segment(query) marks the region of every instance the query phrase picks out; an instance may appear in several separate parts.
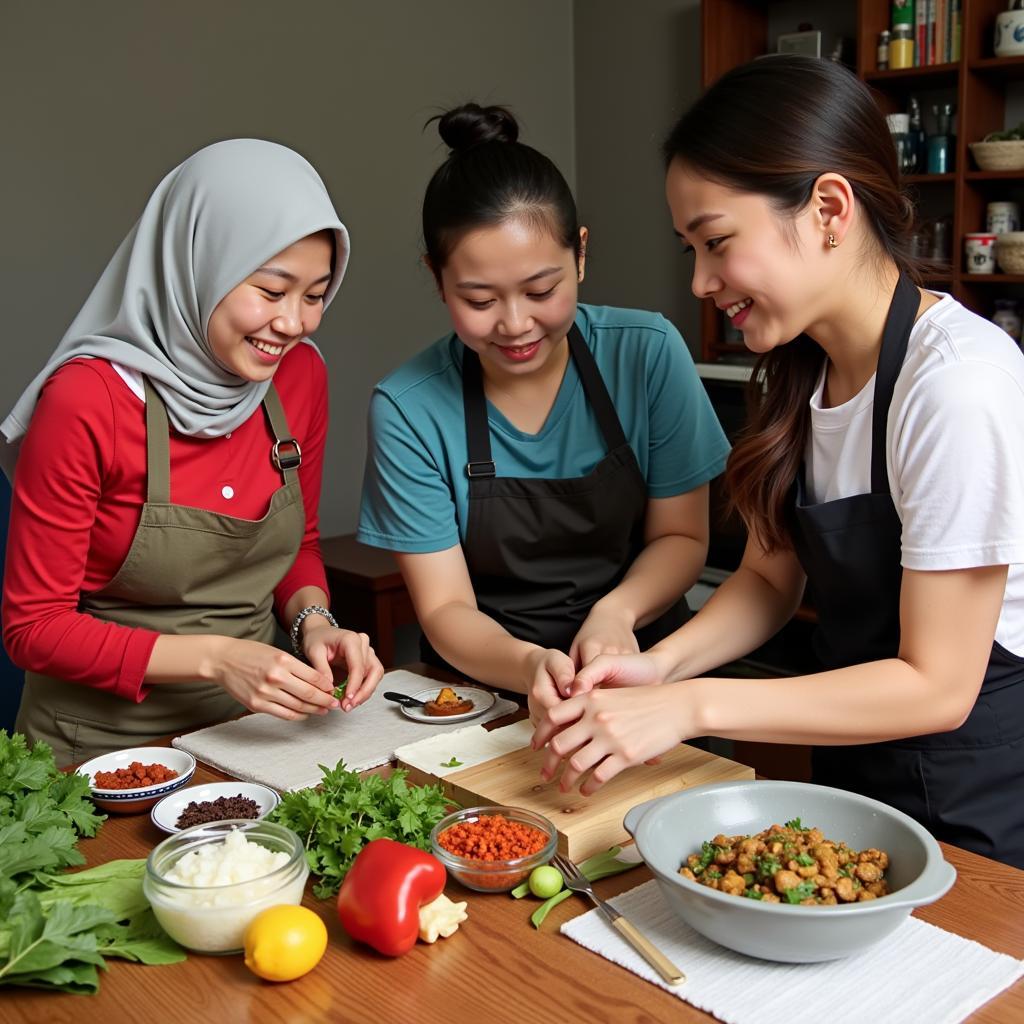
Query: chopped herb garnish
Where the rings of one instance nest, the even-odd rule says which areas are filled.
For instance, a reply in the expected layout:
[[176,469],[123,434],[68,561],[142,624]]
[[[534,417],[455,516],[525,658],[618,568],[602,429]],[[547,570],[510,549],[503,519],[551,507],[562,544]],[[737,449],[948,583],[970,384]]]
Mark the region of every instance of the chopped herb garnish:
[[803,826],[800,817],[797,817],[786,822],[784,827],[798,831],[809,831],[810,827]]
[[813,865],[816,863],[814,858],[810,854],[802,853],[795,858],[796,863],[801,866],[808,867]]
[[457,759],[454,754],[449,761],[441,763],[440,767],[458,767],[463,765],[463,763]]
[[812,881],[807,880],[790,889],[785,892],[785,898],[789,904],[798,904],[802,901],[813,897],[815,893],[815,887]]
[[701,853],[697,864],[691,868],[695,875],[701,874],[713,860],[715,855],[715,848],[710,842],[704,842],[702,845]]
[[759,900],[763,900],[763,893],[752,888],[751,888],[744,891],[744,896],[751,899]]

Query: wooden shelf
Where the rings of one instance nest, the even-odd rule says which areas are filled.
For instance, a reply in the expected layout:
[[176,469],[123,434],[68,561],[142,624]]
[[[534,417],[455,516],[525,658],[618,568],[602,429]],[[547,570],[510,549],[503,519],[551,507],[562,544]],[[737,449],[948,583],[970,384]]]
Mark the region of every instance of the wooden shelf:
[[993,274],[974,274],[964,273],[960,275],[960,280],[964,285],[977,284],[983,284],[1004,285],[1009,284],[1020,285],[1024,285],[1024,274],[1005,274],[1001,273]]
[[870,84],[879,86],[898,85],[906,85],[921,89],[930,89],[956,86],[960,68],[960,62],[937,65],[929,65],[907,68],[866,72],[863,79]]
[[970,61],[968,67],[972,72],[1001,81],[1011,81],[1024,79],[1024,55],[1015,57],[986,57]]
[[978,170],[965,172],[964,176],[966,181],[1012,181],[1016,180],[1024,182],[1024,168],[1007,171],[984,171]]
[[902,181],[906,184],[933,184],[954,183],[956,179],[955,173],[934,174],[930,173],[916,173],[902,176]]

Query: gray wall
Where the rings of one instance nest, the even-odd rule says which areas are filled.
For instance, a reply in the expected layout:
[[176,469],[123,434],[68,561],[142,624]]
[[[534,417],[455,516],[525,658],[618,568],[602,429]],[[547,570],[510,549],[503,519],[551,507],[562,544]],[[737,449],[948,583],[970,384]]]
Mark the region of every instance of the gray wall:
[[189,153],[218,138],[253,135],[279,141],[302,152],[321,173],[353,238],[353,258],[346,281],[316,337],[330,368],[332,415],[321,527],[327,535],[354,529],[362,474],[367,400],[374,382],[445,329],[446,316],[419,261],[419,207],[428,176],[445,155],[435,129],[421,132],[423,122],[438,110],[468,99],[505,102],[518,113],[526,139],[550,155],[574,183],[572,0],[458,0],[347,2],[339,0],[173,0],[6,0],[0,51],[0,92],[5,98],[4,158],[0,164],[0,285],[5,315],[0,405],[5,415],[25,382],[41,367],[160,178]]
[[700,87],[700,0],[640,0],[629,5],[618,0],[580,0],[575,5],[576,113],[576,153],[578,202],[582,218],[592,229],[583,299],[592,303],[660,310],[674,322],[695,352],[699,349],[699,305],[689,289],[693,258],[684,257],[673,231],[664,196],[660,143],[677,116],[697,97]]
[[421,131],[427,116],[466,99],[508,103],[520,117],[524,139],[551,156],[577,190],[581,212],[593,231],[584,301],[661,309],[696,343],[698,306],[689,291],[689,268],[670,229],[657,145],[676,114],[696,95],[699,85],[699,0],[428,0],[297,0],[287,5],[271,0],[5,0],[0,50],[0,92],[5,98],[5,158],[0,164],[0,290],[5,315],[0,410],[5,414],[26,381],[41,367],[161,176],[193,150],[219,138],[252,135],[280,141],[305,154],[321,173],[353,238],[353,258],[345,284],[316,337],[330,367],[332,415],[321,519],[325,535],[355,527],[365,445],[365,410],[374,381],[446,329],[447,317],[420,262],[419,207],[428,176],[445,155],[435,130]]

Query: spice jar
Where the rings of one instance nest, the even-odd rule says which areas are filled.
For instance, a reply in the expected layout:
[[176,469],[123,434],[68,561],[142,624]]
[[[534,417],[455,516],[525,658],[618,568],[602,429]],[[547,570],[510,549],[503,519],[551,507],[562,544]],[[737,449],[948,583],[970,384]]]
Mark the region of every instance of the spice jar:
[[914,66],[914,49],[913,26],[909,24],[898,24],[893,27],[889,47],[889,65],[890,69],[910,68]]
[[889,69],[890,52],[890,31],[886,29],[880,32],[877,48],[876,65],[878,70],[885,70]]

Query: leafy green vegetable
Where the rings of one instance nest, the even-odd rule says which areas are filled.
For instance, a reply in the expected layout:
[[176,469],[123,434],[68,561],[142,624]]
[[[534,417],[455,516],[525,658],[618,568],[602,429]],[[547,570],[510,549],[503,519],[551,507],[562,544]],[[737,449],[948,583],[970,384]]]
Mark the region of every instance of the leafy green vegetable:
[[463,762],[458,760],[454,754],[448,762],[442,762],[440,766],[443,767],[458,767],[463,765]]
[[77,873],[57,876],[44,876],[31,887],[18,892],[10,878],[0,881],[0,983],[81,993],[95,993],[99,982],[97,968],[104,966],[104,957],[117,957],[153,965],[184,961],[185,953],[162,931],[142,891],[145,860],[119,860]]
[[320,878],[313,892],[324,900],[336,894],[344,877],[358,853],[367,842],[377,838],[387,837],[429,851],[431,829],[445,814],[450,802],[440,785],[416,786],[408,784],[405,770],[397,769],[388,778],[378,775],[362,776],[345,768],[344,761],[339,761],[334,769],[319,765],[324,775],[319,787],[288,793],[266,818],[289,827],[304,839],[309,869]]
[[89,798],[90,790],[88,779],[76,773],[65,773],[57,770],[50,746],[37,741],[29,751],[24,735],[0,730],[0,875],[15,879],[19,884],[31,881],[38,873],[84,863],[84,859],[75,847],[79,835],[94,836],[104,817],[97,814]]
[[815,892],[815,887],[813,881],[809,880],[805,881],[785,891],[785,899],[790,904],[797,904],[806,899],[813,897]]
[[[625,861],[617,859],[622,847],[617,846],[593,856],[578,865],[581,872],[589,881],[595,882],[638,866],[639,861]],[[539,929],[551,910],[573,894],[572,890],[566,888],[540,905],[531,916],[531,921],[535,928]]]
[[76,873],[56,873],[66,866],[83,864],[84,858],[76,848],[79,835],[93,836],[102,821],[89,799],[89,782],[84,776],[57,771],[50,747],[37,741],[30,751],[23,735],[0,732],[0,984],[52,989],[75,993],[95,993],[105,957],[120,957],[152,964],[178,962],[186,956],[161,930],[142,891],[145,860],[121,860]]

